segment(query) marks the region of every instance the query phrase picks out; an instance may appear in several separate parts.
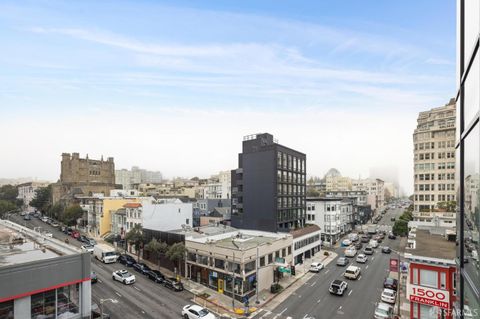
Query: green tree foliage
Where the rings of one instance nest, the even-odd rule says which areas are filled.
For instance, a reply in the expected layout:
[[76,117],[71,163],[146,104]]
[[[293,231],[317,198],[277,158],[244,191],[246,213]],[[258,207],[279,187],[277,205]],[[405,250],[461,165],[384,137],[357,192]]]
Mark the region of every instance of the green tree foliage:
[[77,204],[75,204],[70,206],[61,214],[59,219],[65,224],[68,226],[74,226],[77,224],[77,220],[82,217],[83,217],[84,212],[82,208]]
[[4,218],[5,213],[12,211],[17,209],[17,206],[13,203],[9,201],[5,200],[0,200],[0,217],[3,218]]
[[187,251],[185,246],[184,245],[184,244],[179,242],[174,244],[169,247],[166,253],[167,258],[169,258],[173,263],[178,262],[178,270],[180,270],[180,265],[181,261],[185,258],[185,255]]
[[456,201],[449,201],[445,202],[439,202],[437,203],[437,207],[440,209],[444,209],[448,212],[454,212],[456,211],[456,207],[457,205]]
[[52,206],[49,207],[48,212],[49,216],[56,219],[61,220],[64,213],[64,208],[62,204],[61,203],[57,203]]
[[408,233],[408,221],[403,219],[400,219],[396,221],[392,229],[393,233],[396,235],[402,236],[406,236]]
[[16,186],[11,185],[7,184],[9,185],[4,185],[0,187],[0,200],[3,200],[8,201],[13,203],[17,203],[18,189]]
[[51,191],[51,186],[49,185],[50,186],[38,188],[35,192],[35,198],[30,202],[30,206],[34,207],[38,210],[44,213],[50,210],[52,206],[51,205],[51,200],[52,196]]
[[137,257],[138,263],[140,260],[140,252],[143,247],[145,239],[143,234],[143,230],[141,225],[137,224],[126,234],[125,239],[130,245],[134,247],[137,253]]
[[160,263],[161,255],[166,253],[168,249],[168,245],[164,242],[158,241],[157,239],[153,238],[152,239],[146,246],[145,244],[145,250],[149,251],[156,255],[157,259],[158,266],[160,267]]

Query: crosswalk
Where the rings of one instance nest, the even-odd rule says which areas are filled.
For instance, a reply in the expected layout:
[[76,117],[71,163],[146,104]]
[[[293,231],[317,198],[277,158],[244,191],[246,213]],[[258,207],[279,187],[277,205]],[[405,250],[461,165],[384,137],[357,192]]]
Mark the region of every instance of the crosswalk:
[[292,318],[291,316],[287,316],[280,313],[275,313],[268,310],[263,309],[259,309],[252,314],[247,318],[252,319],[315,319],[314,317],[310,317],[306,315],[302,318]]

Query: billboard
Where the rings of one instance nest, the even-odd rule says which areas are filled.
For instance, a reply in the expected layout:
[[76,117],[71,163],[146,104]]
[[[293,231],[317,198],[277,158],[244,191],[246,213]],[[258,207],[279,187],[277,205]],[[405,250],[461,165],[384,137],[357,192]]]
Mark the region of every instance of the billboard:
[[410,302],[443,308],[444,309],[450,309],[450,300],[449,291],[445,290],[410,284],[407,284],[407,297]]

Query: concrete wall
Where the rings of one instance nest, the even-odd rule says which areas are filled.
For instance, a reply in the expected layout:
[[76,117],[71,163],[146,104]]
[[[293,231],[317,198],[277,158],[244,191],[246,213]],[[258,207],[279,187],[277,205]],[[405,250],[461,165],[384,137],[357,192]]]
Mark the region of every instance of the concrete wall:
[[143,204],[143,222],[144,228],[160,231],[164,231],[180,229],[182,224],[192,226],[193,218],[193,203],[175,203],[153,204],[145,202]]

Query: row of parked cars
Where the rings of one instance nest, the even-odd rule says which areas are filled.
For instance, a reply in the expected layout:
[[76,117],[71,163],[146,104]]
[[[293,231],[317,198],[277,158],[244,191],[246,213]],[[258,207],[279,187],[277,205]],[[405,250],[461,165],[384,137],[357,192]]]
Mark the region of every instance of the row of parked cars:
[[[180,291],[184,290],[183,284],[174,277],[167,278],[158,270],[154,270],[144,263],[138,262],[131,256],[127,254],[123,254],[118,257],[117,262],[121,263],[127,267],[132,267],[132,269],[141,274],[145,276],[149,279],[156,283],[163,285],[165,287],[175,291]],[[124,282],[125,284],[129,284],[128,282]],[[125,271],[128,273],[128,271],[124,270]]]

